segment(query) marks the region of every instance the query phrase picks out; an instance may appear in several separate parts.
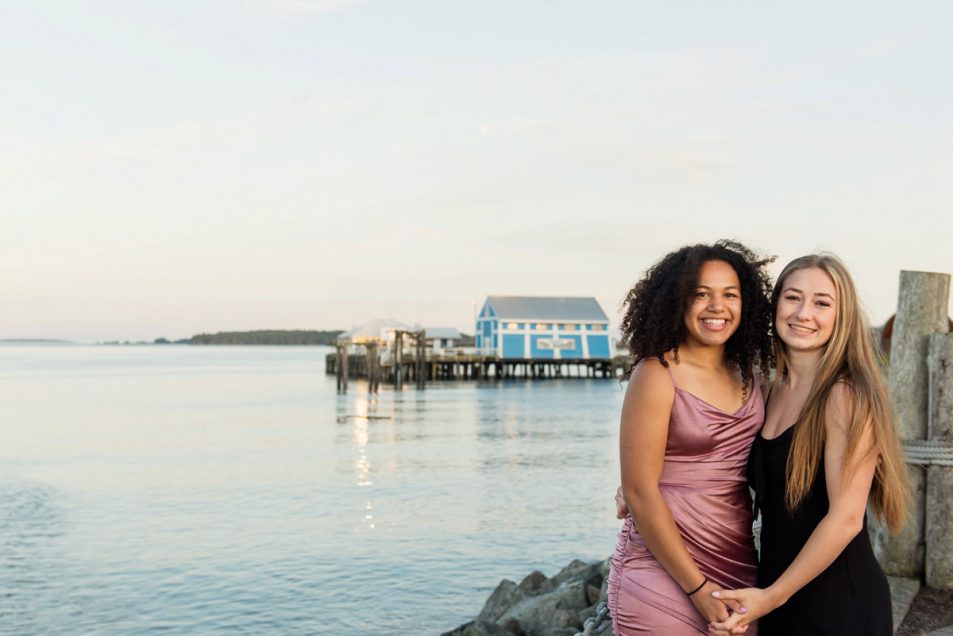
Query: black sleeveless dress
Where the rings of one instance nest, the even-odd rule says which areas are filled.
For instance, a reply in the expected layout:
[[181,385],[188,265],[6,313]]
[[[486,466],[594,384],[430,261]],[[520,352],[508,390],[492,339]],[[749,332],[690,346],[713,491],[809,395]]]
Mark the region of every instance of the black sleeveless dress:
[[[864,529],[855,536],[829,567],[792,596],[788,602],[759,620],[759,633],[763,636],[893,636],[891,600],[887,581],[872,551],[864,517]],[[776,438],[768,440],[758,435],[753,443],[748,466],[748,478],[762,515],[761,545],[758,586],[764,588],[775,582],[793,561],[829,508],[823,461],[808,495],[793,514],[789,514],[784,501],[786,464],[794,427],[790,427]]]

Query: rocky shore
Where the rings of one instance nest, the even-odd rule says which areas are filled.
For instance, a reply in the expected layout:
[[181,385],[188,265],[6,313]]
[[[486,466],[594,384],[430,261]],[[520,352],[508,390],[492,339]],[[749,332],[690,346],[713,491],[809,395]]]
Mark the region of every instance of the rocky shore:
[[[605,601],[609,565],[608,560],[589,563],[575,560],[550,579],[536,570],[517,583],[504,578],[494,590],[475,619],[441,635],[443,636],[574,636],[582,632],[587,619],[596,616],[599,604]],[[896,636],[953,636],[953,591],[921,587],[918,581],[889,576]],[[609,636],[614,632],[606,619],[599,630],[589,633]]]
[[[606,600],[606,588],[609,565],[608,560],[590,563],[574,560],[550,579],[538,571],[532,572],[519,583],[504,579],[491,594],[476,619],[442,635],[447,636],[573,636],[583,631],[585,620],[596,615],[599,603]],[[605,629],[598,632],[601,636],[612,635],[611,627],[606,620],[603,624]]]

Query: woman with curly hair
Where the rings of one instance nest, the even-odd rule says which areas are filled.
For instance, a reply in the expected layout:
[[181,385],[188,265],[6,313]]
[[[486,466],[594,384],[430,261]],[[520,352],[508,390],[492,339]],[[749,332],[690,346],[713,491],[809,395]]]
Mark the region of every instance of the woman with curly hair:
[[751,504],[744,471],[752,441],[765,420],[757,368],[766,376],[772,362],[770,280],[763,267],[771,260],[759,258],[738,242],[720,241],[712,245],[692,245],[670,253],[654,265],[627,295],[621,333],[636,362],[622,406],[620,435],[621,493],[628,510],[611,563],[607,593],[615,634],[664,634],[668,636],[706,634],[709,623],[724,621],[739,605],[712,597],[714,591],[751,586],[756,581],[757,564],[751,529]]

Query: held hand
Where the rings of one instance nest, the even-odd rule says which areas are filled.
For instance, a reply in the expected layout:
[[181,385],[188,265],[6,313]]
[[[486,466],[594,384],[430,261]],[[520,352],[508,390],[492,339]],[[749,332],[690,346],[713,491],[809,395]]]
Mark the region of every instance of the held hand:
[[616,515],[617,519],[624,519],[629,512],[628,508],[622,493],[622,486],[620,485],[617,489],[614,497],[616,508]]
[[751,624],[748,624],[737,626],[730,630],[726,629],[720,629],[715,627],[711,622],[708,626],[708,632],[709,636],[735,636],[747,633]]
[[[750,625],[746,624],[737,626],[732,629],[726,629],[716,628],[714,623],[709,623],[708,628],[708,632],[710,636],[730,636],[744,634],[748,631]],[[723,597],[721,599],[725,604],[729,612],[729,616],[739,613],[743,614],[747,613],[747,608],[743,606],[740,601],[733,599],[727,599]],[[721,596],[722,588],[717,588],[712,593],[713,596]]]
[[717,629],[713,627],[713,624],[709,624],[708,631],[709,636],[735,636],[746,633],[751,625],[745,625],[737,627],[730,631]]
[[729,612],[728,608],[724,602],[713,595],[722,589],[715,582],[708,581],[704,586],[692,595],[690,597],[693,604],[702,617],[710,624],[719,624],[729,619]]
[[755,621],[760,617],[770,612],[781,604],[775,601],[769,592],[760,588],[747,588],[738,590],[718,590],[712,592],[712,596],[726,603],[737,602],[745,608],[745,612],[735,611],[727,620],[711,622],[710,629],[714,633],[739,633],[738,629],[746,626]]

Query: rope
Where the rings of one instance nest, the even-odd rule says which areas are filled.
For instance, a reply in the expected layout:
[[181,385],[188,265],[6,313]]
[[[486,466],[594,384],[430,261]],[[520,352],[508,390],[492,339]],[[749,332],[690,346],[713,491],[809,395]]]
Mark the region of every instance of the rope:
[[927,466],[931,465],[940,466],[953,466],[953,440],[901,440],[906,458],[906,463],[910,464]]
[[578,633],[574,636],[593,636],[601,632],[605,627],[601,624],[609,618],[610,613],[605,601],[598,604],[595,616],[588,618],[584,624],[584,631]]

